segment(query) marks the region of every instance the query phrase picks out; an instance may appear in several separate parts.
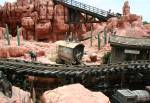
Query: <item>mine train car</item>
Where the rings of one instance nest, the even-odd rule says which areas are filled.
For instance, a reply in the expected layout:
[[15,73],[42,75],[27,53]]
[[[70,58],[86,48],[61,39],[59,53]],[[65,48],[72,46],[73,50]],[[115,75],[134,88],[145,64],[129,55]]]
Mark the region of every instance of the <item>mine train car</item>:
[[57,43],[57,49],[58,57],[56,62],[58,63],[62,62],[60,63],[71,64],[80,64],[84,53],[84,45],[82,43],[78,42],[73,42],[65,41],[61,40],[63,41],[57,41],[56,45]]

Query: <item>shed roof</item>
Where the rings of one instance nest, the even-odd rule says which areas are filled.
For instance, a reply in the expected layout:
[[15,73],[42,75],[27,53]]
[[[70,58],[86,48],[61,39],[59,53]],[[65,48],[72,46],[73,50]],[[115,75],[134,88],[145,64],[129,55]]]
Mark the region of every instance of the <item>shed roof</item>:
[[110,41],[109,39],[110,45],[119,46],[123,46],[124,48],[124,46],[128,47],[141,48],[146,48],[144,49],[149,48],[150,48],[150,38],[140,38],[126,37],[114,35],[110,36]]

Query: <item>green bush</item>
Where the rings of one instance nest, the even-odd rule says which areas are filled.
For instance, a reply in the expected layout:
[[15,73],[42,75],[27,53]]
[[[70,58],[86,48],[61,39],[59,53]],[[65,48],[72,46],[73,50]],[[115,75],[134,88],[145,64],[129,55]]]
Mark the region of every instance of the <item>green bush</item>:
[[103,64],[107,64],[109,61],[111,54],[112,53],[108,52],[102,57],[102,62]]

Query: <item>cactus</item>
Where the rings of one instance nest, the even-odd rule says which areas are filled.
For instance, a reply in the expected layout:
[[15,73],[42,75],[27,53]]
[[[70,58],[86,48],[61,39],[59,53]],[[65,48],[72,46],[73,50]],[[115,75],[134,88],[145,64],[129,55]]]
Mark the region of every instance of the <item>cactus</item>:
[[111,53],[109,52],[107,52],[102,58],[102,60],[103,64],[107,64],[109,61],[110,57],[111,59],[110,55],[111,57]]
[[107,42],[107,32],[105,28],[104,30],[104,44],[108,43]]
[[8,43],[8,45],[10,45],[10,41],[9,32],[8,25],[6,23],[6,32],[5,30],[6,39]]
[[17,41],[19,47],[20,45],[20,36],[19,27],[17,25]]
[[93,40],[93,34],[92,36],[93,30],[91,26],[90,38],[90,45],[92,48]]
[[100,36],[100,32],[98,32],[97,36],[98,34],[98,50],[100,50],[100,43],[101,45]]

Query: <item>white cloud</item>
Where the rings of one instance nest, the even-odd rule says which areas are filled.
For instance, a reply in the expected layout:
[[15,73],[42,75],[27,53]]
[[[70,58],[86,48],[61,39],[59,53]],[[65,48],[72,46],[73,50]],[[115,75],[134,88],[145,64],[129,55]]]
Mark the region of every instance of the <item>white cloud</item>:
[[13,3],[11,2],[16,2],[16,0],[4,0],[4,1],[9,2]]
[[4,5],[5,2],[9,2],[12,3],[18,1],[16,0],[0,0],[0,5]]

